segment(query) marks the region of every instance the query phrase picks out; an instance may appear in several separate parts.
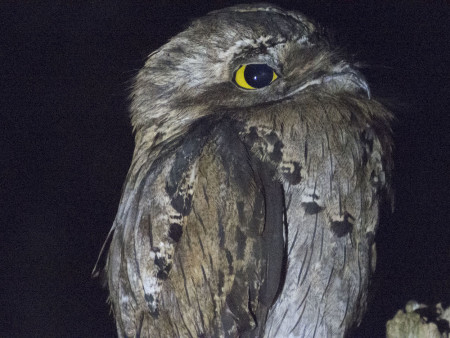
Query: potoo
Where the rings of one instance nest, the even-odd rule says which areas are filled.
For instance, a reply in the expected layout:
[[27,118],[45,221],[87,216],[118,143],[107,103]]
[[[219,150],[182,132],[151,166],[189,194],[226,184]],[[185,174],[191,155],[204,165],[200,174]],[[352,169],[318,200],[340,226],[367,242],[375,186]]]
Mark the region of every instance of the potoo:
[[343,337],[360,322],[366,307],[369,280],[375,264],[374,240],[382,197],[388,195],[391,170],[391,114],[370,95],[369,86],[357,67],[328,42],[322,30],[303,15],[266,4],[236,6],[213,12],[191,23],[189,27],[150,55],[135,79],[132,95],[131,118],[135,134],[135,150],[116,217],[109,236],[110,241],[105,270],[119,337]]

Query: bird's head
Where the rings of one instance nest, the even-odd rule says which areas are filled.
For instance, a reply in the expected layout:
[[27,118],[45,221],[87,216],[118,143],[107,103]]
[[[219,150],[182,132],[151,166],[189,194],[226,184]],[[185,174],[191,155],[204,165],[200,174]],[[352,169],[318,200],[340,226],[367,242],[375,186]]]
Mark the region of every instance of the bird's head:
[[212,12],[202,18],[195,20],[186,30],[174,37],[166,44],[150,55],[145,65],[137,76],[132,97],[132,124],[138,133],[158,134],[161,140],[166,139],[161,133],[171,134],[180,134],[182,130],[200,118],[226,111],[276,103],[282,100],[297,97],[306,91],[319,89],[333,92],[340,91],[362,91],[369,95],[368,86],[360,73],[333,50],[318,26],[298,12],[286,11],[278,7],[266,4],[236,6]]

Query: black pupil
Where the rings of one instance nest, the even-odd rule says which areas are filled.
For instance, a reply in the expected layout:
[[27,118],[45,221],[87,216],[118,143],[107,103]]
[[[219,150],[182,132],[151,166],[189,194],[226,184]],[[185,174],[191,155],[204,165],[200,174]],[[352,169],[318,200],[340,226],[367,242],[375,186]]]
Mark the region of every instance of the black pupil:
[[272,82],[273,76],[273,69],[265,64],[248,64],[244,71],[244,77],[247,82],[251,87],[256,88],[260,88],[264,87],[268,85]]

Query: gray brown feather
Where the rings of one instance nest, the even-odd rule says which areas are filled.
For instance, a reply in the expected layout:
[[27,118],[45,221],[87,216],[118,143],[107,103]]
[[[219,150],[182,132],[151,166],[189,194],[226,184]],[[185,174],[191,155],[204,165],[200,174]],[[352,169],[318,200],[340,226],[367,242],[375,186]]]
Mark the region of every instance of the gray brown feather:
[[[378,223],[381,198],[390,193],[391,153],[390,113],[370,96],[369,87],[360,72],[331,47],[315,24],[301,14],[263,4],[237,6],[214,12],[193,22],[190,27],[153,53],[137,76],[132,96],[132,121],[136,135],[136,147],[113,229],[106,267],[110,297],[120,337],[263,337],[341,337],[360,322],[366,306],[368,285],[374,260],[374,237]],[[264,63],[277,70],[280,78],[269,86],[253,91],[243,90],[232,83],[233,74],[239,64]]]

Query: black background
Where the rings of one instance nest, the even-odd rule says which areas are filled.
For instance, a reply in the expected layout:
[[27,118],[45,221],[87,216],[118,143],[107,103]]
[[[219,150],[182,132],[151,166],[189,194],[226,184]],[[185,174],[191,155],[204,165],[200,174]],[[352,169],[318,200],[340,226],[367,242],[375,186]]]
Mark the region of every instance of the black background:
[[[0,173],[0,337],[111,337],[115,335],[115,327],[106,302],[107,293],[90,275],[100,248],[113,221],[133,149],[133,139],[127,113],[129,81],[143,64],[147,55],[185,27],[191,19],[236,2],[228,1],[180,2],[122,2],[117,0],[81,2],[1,2],[0,7]],[[275,1],[285,8],[299,10],[330,28],[339,44],[371,66],[364,70],[375,94],[382,96],[393,107],[397,117],[395,128],[395,176],[396,206],[395,213],[384,218],[378,236],[379,259],[375,281],[378,291],[357,337],[380,337],[384,335],[384,322],[410,299],[429,302],[450,301],[449,148],[450,60],[450,5],[444,2],[418,1],[310,1]]]

